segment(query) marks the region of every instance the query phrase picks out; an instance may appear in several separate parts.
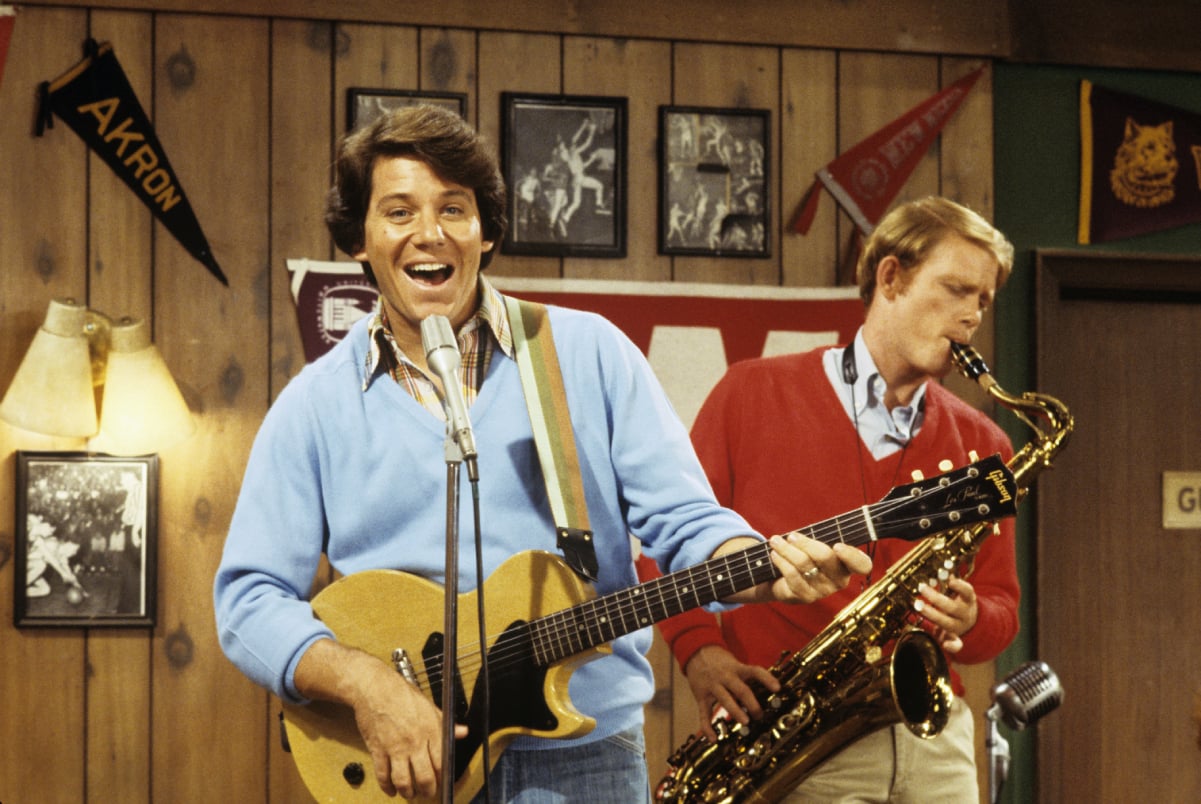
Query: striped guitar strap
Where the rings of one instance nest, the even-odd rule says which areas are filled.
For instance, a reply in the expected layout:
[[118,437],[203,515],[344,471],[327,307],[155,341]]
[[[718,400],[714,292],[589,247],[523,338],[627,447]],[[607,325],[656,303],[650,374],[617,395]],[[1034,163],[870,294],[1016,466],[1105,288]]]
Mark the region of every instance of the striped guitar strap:
[[552,513],[556,525],[557,545],[574,571],[591,581],[596,582],[598,566],[566,396],[547,311],[544,305],[505,296],[516,358]]

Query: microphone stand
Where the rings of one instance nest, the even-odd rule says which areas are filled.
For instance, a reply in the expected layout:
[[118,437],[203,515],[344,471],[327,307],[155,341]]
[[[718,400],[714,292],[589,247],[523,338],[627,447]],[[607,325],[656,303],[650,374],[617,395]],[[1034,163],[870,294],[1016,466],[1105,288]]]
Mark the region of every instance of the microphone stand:
[[994,804],[998,802],[1001,789],[1008,775],[1010,760],[1010,753],[1008,741],[1000,735],[997,723],[997,706],[989,708],[986,714],[987,730],[985,745],[988,751],[988,763],[989,803]]
[[482,720],[482,744],[484,767],[483,796],[488,801],[490,705],[482,572],[482,540],[480,528],[477,455],[465,401],[459,388],[457,372],[461,364],[459,348],[449,321],[445,316],[429,315],[421,323],[422,342],[429,368],[443,382],[440,397],[446,416],[445,454],[447,466],[447,486],[444,637],[441,702],[443,717],[442,799],[445,804],[453,804],[455,757],[455,720],[458,673],[457,668],[458,578],[459,472],[465,461],[474,499],[475,544],[478,596],[479,639],[481,662],[479,681],[484,710]]
[[[443,648],[441,705],[443,715],[442,804],[453,804],[455,773],[455,695],[457,675],[458,571],[458,531],[460,500],[460,471],[464,457],[457,439],[448,425],[444,449],[447,466],[447,492],[445,572],[444,644]],[[472,486],[475,529],[475,550],[477,581],[478,627],[481,648],[479,685],[482,713],[482,754],[484,773],[482,795],[485,802],[490,801],[489,771],[491,767],[489,738],[490,730],[490,686],[484,614],[484,595],[477,463],[472,457],[468,462],[468,479]]]
[[442,793],[443,804],[453,804],[455,773],[455,683],[457,676],[458,533],[459,513],[459,478],[463,455],[448,425],[445,443],[445,454],[447,466],[447,489],[444,632],[441,705],[443,716]]

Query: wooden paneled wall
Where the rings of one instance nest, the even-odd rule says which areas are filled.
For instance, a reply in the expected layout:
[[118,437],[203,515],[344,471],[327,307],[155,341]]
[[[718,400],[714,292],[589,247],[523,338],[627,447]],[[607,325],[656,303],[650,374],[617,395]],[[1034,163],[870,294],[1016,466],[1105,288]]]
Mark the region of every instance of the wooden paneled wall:
[[[200,423],[195,437],[161,454],[157,625],[152,629],[16,629],[11,619],[15,450],[83,448],[80,442],[45,439],[0,424],[0,802],[294,802],[308,799],[290,760],[279,749],[276,702],[241,676],[218,649],[210,587],[251,441],[270,401],[304,363],[284,259],[335,256],[320,217],[334,139],[343,127],[346,87],[370,86],[466,92],[470,117],[496,142],[502,90],[629,97],[629,256],[621,261],[501,256],[489,270],[507,276],[593,278],[802,286],[832,286],[852,228],[827,195],[809,236],[784,234],[784,226],[819,166],[982,62],[980,58],[575,35],[350,22],[37,5],[20,9],[0,92],[0,384],[6,389],[52,297],[73,297],[110,314],[144,316]],[[670,258],[656,254],[657,108],[663,104],[766,108],[772,120],[772,255],[765,259]],[[146,110],[231,286],[219,285],[61,122],[40,139],[32,136],[35,87],[76,63],[87,36],[110,41]],[[992,216],[992,77],[987,71],[902,192],[904,198],[944,192]],[[661,693],[647,710],[652,779],[695,724],[692,699],[661,647],[655,650]],[[991,666],[968,671],[978,713],[992,679]]]

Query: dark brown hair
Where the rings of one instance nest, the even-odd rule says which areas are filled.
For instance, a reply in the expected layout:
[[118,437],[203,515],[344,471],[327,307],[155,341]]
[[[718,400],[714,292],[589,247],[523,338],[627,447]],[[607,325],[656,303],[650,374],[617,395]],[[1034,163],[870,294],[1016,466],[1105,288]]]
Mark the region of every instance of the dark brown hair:
[[[406,156],[422,161],[444,180],[465,186],[474,191],[481,218],[483,239],[492,241],[497,245],[481,254],[481,269],[487,267],[507,229],[506,188],[495,154],[478,133],[455,112],[428,104],[397,108],[386,113],[367,126],[342,137],[334,164],[334,181],[326,200],[325,221],[337,247],[351,256],[363,248],[366,214],[372,190],[372,175],[376,160],[382,157]],[[373,285],[376,280],[370,266],[364,262],[362,268]]]

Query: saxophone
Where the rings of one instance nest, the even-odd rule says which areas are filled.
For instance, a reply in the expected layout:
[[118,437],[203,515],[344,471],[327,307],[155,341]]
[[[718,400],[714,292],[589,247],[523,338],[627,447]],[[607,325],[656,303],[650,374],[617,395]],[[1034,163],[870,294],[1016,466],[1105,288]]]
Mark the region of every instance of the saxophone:
[[[912,623],[918,584],[936,579],[941,585],[953,574],[966,574],[985,539],[996,530],[996,522],[986,521],[925,538],[848,606],[801,651],[784,654],[770,670],[782,687],[774,694],[758,691],[765,715],[745,727],[726,717],[714,721],[715,743],[696,733],[670,756],[668,772],[656,787],[655,800],[685,804],[766,804],[782,799],[826,759],[864,735],[899,721],[920,738],[933,738],[947,723],[952,697],[946,660],[935,639]],[[978,353],[970,346],[953,343],[951,349],[956,368],[1029,426],[1037,434],[1005,464],[1013,475],[1016,501],[1023,499],[1039,474],[1065,446],[1075,423],[1065,404],[1051,396],[1030,392],[1015,396],[1001,389]]]

